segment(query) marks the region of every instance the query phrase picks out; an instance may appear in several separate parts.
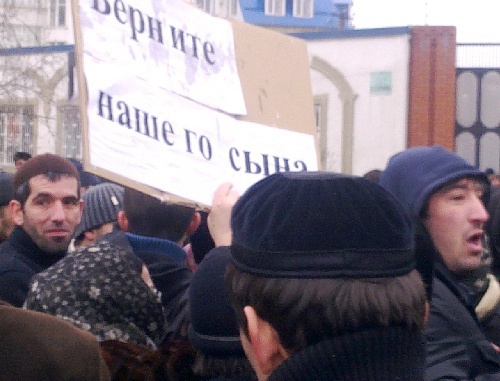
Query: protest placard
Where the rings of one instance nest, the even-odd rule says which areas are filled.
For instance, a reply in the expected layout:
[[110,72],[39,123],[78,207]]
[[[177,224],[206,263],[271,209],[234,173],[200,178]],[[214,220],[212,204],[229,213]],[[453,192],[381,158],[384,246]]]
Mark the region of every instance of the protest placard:
[[[84,165],[86,170],[165,199],[203,206],[210,205],[213,192],[220,183],[230,181],[240,193],[261,178],[277,171],[314,170],[318,169],[314,117],[305,42],[247,24],[214,18],[181,1],[151,2],[146,1],[92,0],[88,2],[74,2],[76,48],[77,52],[84,137]],[[213,71],[216,62],[219,68]]]
[[245,107],[235,61],[234,44],[231,24],[226,20],[215,18],[180,0],[158,1],[124,0],[89,0],[79,3],[79,16],[84,55],[94,57],[97,61],[121,66],[125,65],[129,75],[140,78],[153,86],[162,88],[190,98],[207,106],[238,115],[246,113]]

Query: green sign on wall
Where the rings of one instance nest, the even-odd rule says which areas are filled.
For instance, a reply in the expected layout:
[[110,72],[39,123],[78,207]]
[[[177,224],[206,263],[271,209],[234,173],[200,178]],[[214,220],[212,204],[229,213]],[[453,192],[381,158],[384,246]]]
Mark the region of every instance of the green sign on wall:
[[380,71],[378,72],[374,72],[370,73],[370,95],[390,95],[392,92],[392,73],[387,71]]

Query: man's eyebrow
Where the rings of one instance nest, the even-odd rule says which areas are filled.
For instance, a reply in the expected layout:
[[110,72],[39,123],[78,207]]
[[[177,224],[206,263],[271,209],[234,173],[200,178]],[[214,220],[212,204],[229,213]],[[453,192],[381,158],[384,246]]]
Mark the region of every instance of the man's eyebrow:
[[[52,194],[44,192],[42,192],[37,194],[32,198],[50,198],[54,197]],[[64,196],[60,199],[66,200],[68,199],[72,200],[74,199],[78,200],[79,199],[77,195],[66,195],[68,196]]]
[[65,201],[69,201],[73,202],[74,201],[78,201],[79,199],[78,197],[73,195],[68,195],[70,196],[66,196],[62,198],[64,202]]
[[47,198],[52,197],[51,194],[43,192],[37,194],[32,198],[42,198],[40,197]]
[[[438,191],[441,192],[448,192],[457,189],[461,189],[465,190],[469,188],[469,183],[465,181],[461,180],[458,181],[447,185],[446,185]],[[473,187],[474,191],[478,191],[485,192],[486,190],[486,185],[479,181],[472,179],[471,179],[473,183]]]

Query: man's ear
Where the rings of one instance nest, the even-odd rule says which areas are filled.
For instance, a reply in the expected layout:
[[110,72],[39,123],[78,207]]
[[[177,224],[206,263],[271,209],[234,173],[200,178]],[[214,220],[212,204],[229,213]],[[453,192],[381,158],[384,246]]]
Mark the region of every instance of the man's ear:
[[118,212],[118,224],[123,231],[128,232],[129,230],[129,223],[126,215],[124,211],[122,210]]
[[201,223],[201,215],[199,212],[195,212],[187,229],[186,232],[188,236],[189,236],[195,232],[198,228]]
[[12,220],[15,225],[22,226],[24,222],[24,212],[20,202],[16,200],[11,200],[8,205],[11,216],[12,216]]
[[427,323],[430,315],[430,305],[428,301],[425,302],[425,306],[424,323],[424,327]]
[[81,200],[80,198],[79,203],[79,208],[80,210],[78,222],[79,224],[81,221],[81,219],[82,217],[85,204],[85,203],[82,198]]
[[246,317],[250,344],[254,353],[257,364],[261,373],[267,376],[271,374],[279,365],[284,362],[288,355],[280,343],[278,334],[274,328],[269,323],[258,316],[254,308],[250,306],[244,306],[244,312]]
[[86,231],[83,233],[86,240],[92,242],[96,240],[96,229],[94,229]]

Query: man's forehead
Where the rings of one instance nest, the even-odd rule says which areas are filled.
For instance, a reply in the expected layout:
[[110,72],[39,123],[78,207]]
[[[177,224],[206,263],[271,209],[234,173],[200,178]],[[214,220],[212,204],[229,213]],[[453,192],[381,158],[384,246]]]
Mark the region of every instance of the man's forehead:
[[76,178],[65,174],[63,174],[59,177],[52,179],[44,174],[34,176],[28,180],[31,188],[33,192],[34,188],[48,188],[65,189],[70,188],[76,194],[78,190],[78,182]]

